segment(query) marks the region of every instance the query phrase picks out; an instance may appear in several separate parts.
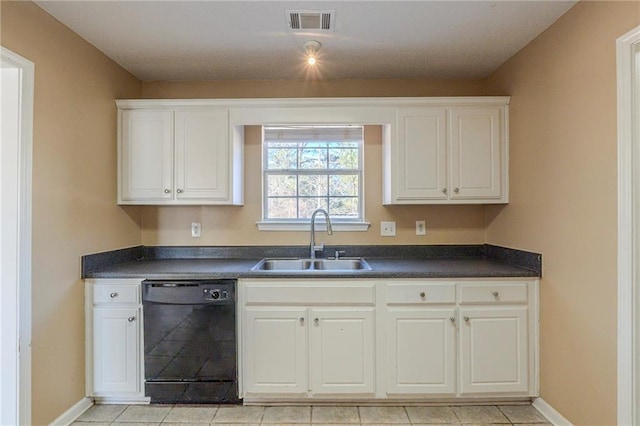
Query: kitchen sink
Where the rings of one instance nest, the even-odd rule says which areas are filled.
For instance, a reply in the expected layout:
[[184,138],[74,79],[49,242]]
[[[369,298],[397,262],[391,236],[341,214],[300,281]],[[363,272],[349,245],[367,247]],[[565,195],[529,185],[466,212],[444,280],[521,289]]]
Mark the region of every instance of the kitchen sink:
[[280,259],[266,258],[257,263],[251,270],[256,271],[293,272],[311,272],[334,271],[368,271],[372,269],[365,260],[360,258],[324,259]]

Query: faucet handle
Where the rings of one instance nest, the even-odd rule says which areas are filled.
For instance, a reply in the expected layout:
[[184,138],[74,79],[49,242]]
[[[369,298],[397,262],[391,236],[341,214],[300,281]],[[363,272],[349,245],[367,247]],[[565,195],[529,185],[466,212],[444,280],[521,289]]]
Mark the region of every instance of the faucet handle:
[[347,252],[344,250],[335,250],[335,259],[339,259],[341,255],[343,255]]

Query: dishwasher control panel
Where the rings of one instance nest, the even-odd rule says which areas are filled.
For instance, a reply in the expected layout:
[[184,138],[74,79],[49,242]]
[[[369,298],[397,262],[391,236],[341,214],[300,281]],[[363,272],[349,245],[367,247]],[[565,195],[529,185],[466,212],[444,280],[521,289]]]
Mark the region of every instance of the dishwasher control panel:
[[229,297],[228,291],[218,288],[204,288],[203,293],[204,299],[208,301],[220,301],[227,300]]

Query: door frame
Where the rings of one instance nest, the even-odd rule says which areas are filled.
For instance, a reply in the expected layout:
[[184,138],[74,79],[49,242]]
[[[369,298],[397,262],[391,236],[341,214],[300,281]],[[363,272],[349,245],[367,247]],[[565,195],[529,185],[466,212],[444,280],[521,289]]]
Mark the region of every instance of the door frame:
[[617,424],[638,424],[640,420],[640,381],[638,377],[640,370],[640,264],[638,260],[640,250],[640,122],[637,118],[640,114],[640,25],[616,40],[617,59],[618,111],[618,333],[617,398]]
[[[8,354],[9,362],[15,365],[16,376],[11,379],[9,389],[14,388],[16,399],[12,398],[10,404],[2,399],[0,409],[3,420],[8,416],[15,417],[13,424],[31,424],[31,345],[32,309],[31,305],[32,199],[32,159],[34,88],[35,67],[34,63],[0,45],[1,66],[19,70],[19,86],[18,137],[2,144],[12,143],[15,154],[9,160],[15,161],[17,165],[11,172],[11,181],[15,183],[17,194],[16,205],[8,204],[17,219],[15,237],[8,243],[15,248],[16,258],[10,265],[4,264],[16,278],[7,283],[2,283],[3,296],[9,296],[10,300],[1,297],[3,307],[10,303],[17,308],[5,317],[0,318],[1,326],[5,331],[8,327],[15,331],[18,339],[8,348],[2,347],[3,357]],[[12,404],[17,398],[17,408]]]

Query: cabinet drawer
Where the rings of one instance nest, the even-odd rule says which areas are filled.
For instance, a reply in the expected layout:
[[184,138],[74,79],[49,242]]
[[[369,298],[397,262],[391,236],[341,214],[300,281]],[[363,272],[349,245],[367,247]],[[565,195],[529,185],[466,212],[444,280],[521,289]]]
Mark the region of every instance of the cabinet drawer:
[[127,303],[139,304],[139,285],[115,284],[109,284],[107,285],[94,285],[93,290],[93,304],[104,303],[112,304]]
[[355,286],[347,284],[339,285],[323,285],[299,286],[294,284],[273,286],[270,285],[250,284],[246,286],[246,298],[245,300],[247,304],[294,304],[317,305],[325,304],[352,305],[356,304],[361,305],[373,305],[375,302],[375,290],[373,286]]
[[455,303],[455,283],[421,283],[418,282],[409,284],[387,284],[387,304],[451,304]]
[[523,282],[499,282],[493,283],[488,282],[484,283],[467,283],[459,284],[459,304],[486,303],[494,304],[499,303],[526,303],[528,298],[527,295],[527,283]]

